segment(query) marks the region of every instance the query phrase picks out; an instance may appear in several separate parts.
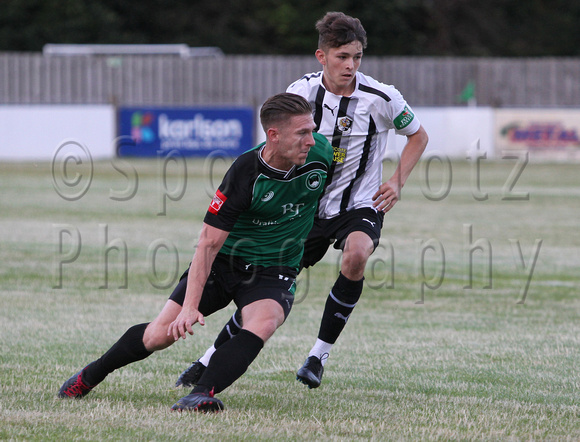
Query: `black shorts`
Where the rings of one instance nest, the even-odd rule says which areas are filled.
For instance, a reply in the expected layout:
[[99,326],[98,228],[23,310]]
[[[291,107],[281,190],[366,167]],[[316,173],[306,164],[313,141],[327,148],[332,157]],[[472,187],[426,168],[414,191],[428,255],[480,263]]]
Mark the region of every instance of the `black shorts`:
[[380,239],[384,216],[384,212],[378,212],[371,208],[362,208],[350,211],[330,219],[321,219],[315,218],[314,224],[305,242],[304,253],[301,267],[305,268],[313,265],[322,259],[326,253],[330,245],[334,243],[334,248],[343,250],[347,238],[349,234],[356,231],[360,231],[365,233],[372,239],[375,249]]
[[[208,316],[215,312],[224,308],[233,301],[239,310],[255,301],[265,299],[272,299],[278,302],[282,307],[286,319],[290,311],[294,301],[297,271],[293,268],[281,266],[265,267],[248,264],[238,258],[231,258],[223,254],[218,254],[214,262],[202,295],[198,309],[204,316]],[[182,276],[178,284],[169,298],[179,304],[183,306],[189,268]]]

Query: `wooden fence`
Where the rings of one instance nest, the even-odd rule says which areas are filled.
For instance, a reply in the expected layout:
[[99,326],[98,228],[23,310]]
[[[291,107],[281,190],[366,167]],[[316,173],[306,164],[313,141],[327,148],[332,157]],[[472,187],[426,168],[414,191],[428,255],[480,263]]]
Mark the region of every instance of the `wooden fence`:
[[[126,106],[146,105],[165,106],[208,105],[259,105],[270,95],[285,90],[288,85],[306,73],[321,70],[314,56],[237,56],[182,58],[175,56],[44,56],[40,54],[0,53],[0,104],[97,104],[110,103]],[[451,106],[466,105],[457,98],[469,82],[475,83],[476,105],[498,107],[580,107],[580,59],[545,58],[521,59],[479,58],[368,57],[363,58],[361,71],[385,83],[394,84],[412,106]]]

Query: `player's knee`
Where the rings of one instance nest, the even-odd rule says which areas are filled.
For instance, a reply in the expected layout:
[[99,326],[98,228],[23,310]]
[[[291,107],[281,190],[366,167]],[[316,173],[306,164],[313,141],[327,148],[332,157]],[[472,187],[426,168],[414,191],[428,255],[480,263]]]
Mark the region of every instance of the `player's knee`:
[[279,325],[278,321],[274,319],[270,319],[266,321],[265,321],[263,325],[263,329],[266,336],[269,337],[273,335],[277,329]]
[[156,323],[154,321],[148,325],[143,337],[143,341],[145,348],[149,351],[158,351],[166,348],[170,346],[174,341],[173,336],[167,336],[167,327],[163,327]]
[[277,328],[277,327],[274,323],[274,321],[266,321],[258,328],[254,334],[258,336],[265,342],[274,334]]
[[255,334],[265,341],[271,337],[276,330],[285,321],[285,315],[282,306],[276,301],[272,299],[263,299],[254,302],[244,307],[242,311],[243,328]]
[[344,253],[342,261],[341,270],[343,274],[351,279],[359,279],[363,276],[366,264],[370,255],[367,251],[361,248],[354,248]]
[[277,329],[284,321],[284,317],[279,317],[276,315],[263,318],[258,321],[253,321],[245,328],[253,333],[259,337],[265,342],[274,334]]
[[343,252],[343,261],[346,259],[352,266],[356,266],[360,265],[364,268],[368,259],[374,250],[374,245],[372,239],[367,235],[361,232],[353,232],[347,239]]

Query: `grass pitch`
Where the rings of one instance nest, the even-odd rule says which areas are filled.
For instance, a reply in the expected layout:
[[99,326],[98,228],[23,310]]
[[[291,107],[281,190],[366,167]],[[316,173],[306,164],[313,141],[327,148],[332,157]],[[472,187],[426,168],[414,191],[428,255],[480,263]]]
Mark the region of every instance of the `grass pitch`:
[[115,372],[83,400],[58,400],[55,395],[63,381],[102,353],[131,325],[153,319],[165,302],[176,279],[189,262],[205,211],[227,165],[196,160],[166,162],[156,160],[128,162],[96,162],[93,170],[75,162],[0,164],[0,285],[0,440],[181,440],[200,437],[218,440],[499,440],[580,440],[580,311],[578,270],[580,266],[580,188],[576,164],[528,164],[514,182],[515,161],[482,161],[478,175],[471,163],[451,163],[451,174],[444,163],[421,164],[410,179],[396,208],[387,215],[380,246],[368,264],[364,294],[327,363],[322,386],[312,391],[295,381],[295,373],[314,341],[326,295],[334,282],[340,257],[334,250],[319,265],[302,274],[296,303],[289,318],[240,380],[219,395],[227,409],[217,416],[170,412],[171,404],[188,392],[172,387],[178,374],[209,345],[234,308],[213,315],[194,335],[164,351]]

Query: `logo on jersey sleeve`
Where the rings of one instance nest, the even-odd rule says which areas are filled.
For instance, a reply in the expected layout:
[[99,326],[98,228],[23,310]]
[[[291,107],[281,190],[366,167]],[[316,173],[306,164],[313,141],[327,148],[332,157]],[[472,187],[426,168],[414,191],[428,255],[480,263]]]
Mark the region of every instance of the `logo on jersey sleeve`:
[[213,214],[217,214],[226,200],[227,200],[227,197],[218,189],[211,202],[208,211]]
[[393,122],[396,128],[396,129],[400,130],[406,127],[412,122],[414,118],[414,114],[413,113],[408,107],[409,106],[405,106],[402,112],[395,118]]

